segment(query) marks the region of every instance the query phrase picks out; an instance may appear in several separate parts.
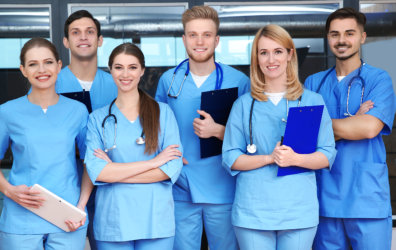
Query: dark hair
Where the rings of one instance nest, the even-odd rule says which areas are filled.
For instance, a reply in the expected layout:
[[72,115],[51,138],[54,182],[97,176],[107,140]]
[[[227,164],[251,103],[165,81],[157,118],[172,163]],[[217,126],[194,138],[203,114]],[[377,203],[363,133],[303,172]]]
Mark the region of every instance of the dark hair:
[[[142,90],[138,88],[139,94],[139,120],[142,125],[145,136],[146,143],[145,144],[145,153],[152,154],[156,152],[158,148],[158,135],[160,131],[160,125],[159,121],[160,117],[160,113],[159,104],[155,100]],[[131,43],[123,43],[125,44],[118,45],[112,52],[109,58],[108,65],[111,71],[115,57],[121,54],[131,55],[137,58],[142,68],[145,68],[145,64],[144,55],[140,49],[135,45]]]
[[329,31],[331,22],[335,19],[344,19],[351,18],[355,19],[358,25],[362,27],[362,28],[364,32],[364,27],[366,23],[366,17],[363,13],[356,10],[352,8],[340,8],[329,15],[326,21],[326,35]]
[[46,39],[40,37],[36,37],[31,39],[25,43],[21,50],[20,57],[20,64],[23,66],[25,66],[25,58],[27,51],[28,51],[33,48],[38,47],[44,47],[49,49],[52,53],[56,60],[57,61],[59,61],[60,60],[59,55],[55,46],[55,45]]
[[67,39],[69,38],[69,34],[68,33],[70,24],[76,20],[83,18],[88,18],[92,20],[96,26],[97,32],[98,37],[101,36],[101,27],[99,21],[93,17],[91,13],[85,10],[80,10],[73,13],[69,16],[65,22],[64,27],[64,35]]

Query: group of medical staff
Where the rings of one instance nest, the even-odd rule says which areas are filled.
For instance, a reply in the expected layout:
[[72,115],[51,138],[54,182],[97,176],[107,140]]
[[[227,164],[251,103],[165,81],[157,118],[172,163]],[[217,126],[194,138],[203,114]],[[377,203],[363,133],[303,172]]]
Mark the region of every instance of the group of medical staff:
[[[396,105],[391,79],[385,71],[368,65],[361,60],[359,50],[366,39],[364,14],[349,8],[341,8],[327,18],[326,28],[329,47],[336,57],[335,67],[308,77],[304,87],[299,80],[296,48],[287,30],[273,23],[258,30],[252,45],[250,79],[230,66],[214,61],[214,51],[219,42],[219,20],[216,10],[207,6],[196,6],[183,12],[182,21],[184,29],[183,41],[188,57],[176,67],[165,72],[160,79],[154,100],[138,87],[145,70],[145,60],[142,51],[132,43],[121,44],[112,51],[108,63],[110,74],[97,68],[97,49],[103,42],[98,21],[86,10],[76,11],[66,20],[64,46],[70,50],[71,63],[61,70],[62,65],[54,44],[42,38],[33,38],[22,47],[20,70],[32,86],[27,95],[0,105],[0,159],[10,145],[14,160],[8,181],[0,173],[0,190],[5,196],[0,222],[0,249],[84,249],[87,228],[91,249],[119,249],[156,250],[160,249],[199,250],[204,227],[210,250],[255,249],[299,250],[320,249],[390,249],[392,224],[385,148],[381,136],[391,133]],[[315,153],[299,154],[280,141],[284,134],[290,107],[324,105]],[[89,218],[78,221],[65,221],[71,232],[65,232],[24,208],[42,206],[45,202],[38,192],[29,189],[36,182],[81,209],[88,210]],[[225,126],[215,122],[210,114],[201,109],[201,92],[238,87],[238,95]],[[222,154],[205,158],[200,156],[200,139],[215,137],[223,141]],[[85,105],[59,94],[82,91],[89,93],[93,112],[89,114]],[[298,166],[309,170],[298,174],[277,177],[278,168]],[[95,185],[97,193],[88,201]]]

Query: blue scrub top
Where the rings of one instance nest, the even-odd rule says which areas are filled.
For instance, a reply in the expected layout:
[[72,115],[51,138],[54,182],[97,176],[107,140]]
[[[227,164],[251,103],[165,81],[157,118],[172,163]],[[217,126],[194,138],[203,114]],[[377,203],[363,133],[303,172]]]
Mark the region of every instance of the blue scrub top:
[[[365,82],[363,102],[370,100],[374,102],[374,107],[366,113],[380,119],[384,124],[382,131],[374,138],[354,141],[342,139],[336,142],[336,146],[338,153],[331,170],[325,169],[317,172],[320,207],[320,215],[325,217],[346,218],[385,218],[391,215],[390,197],[387,165],[386,160],[386,152],[382,137],[391,133],[394,117],[396,101],[391,79],[387,73],[383,70],[364,64],[361,72],[361,76]],[[348,85],[351,79],[358,74],[359,68],[345,77],[342,81],[338,82],[335,70],[326,78],[319,92],[323,97],[329,110],[330,118],[337,119],[345,118]],[[361,80],[354,79],[351,87],[349,101],[349,112],[354,115],[360,107],[361,91]],[[309,76],[305,83],[306,88],[317,91],[321,82],[328,70]]]
[[[80,181],[78,176],[75,156],[77,143],[81,156],[85,155],[85,140],[88,115],[87,109],[83,104],[60,95],[58,103],[49,107],[45,114],[41,107],[30,102],[26,96],[10,101],[0,106],[0,159],[2,159],[10,143],[14,159],[9,178],[10,184],[31,186],[37,183],[74,205],[77,205],[80,195]],[[55,233],[64,231],[41,218],[8,198],[4,196],[4,205],[0,221],[0,231],[17,234],[38,234]],[[88,221],[83,226],[87,227]]]
[[[253,99],[250,93],[246,93],[234,103],[226,128],[223,145],[223,165],[231,175],[237,175],[235,199],[232,210],[232,222],[234,226],[260,230],[282,230],[312,227],[318,225],[319,211],[316,189],[315,171],[310,171],[281,177],[277,176],[278,166],[274,164],[267,165],[257,169],[246,171],[236,171],[230,169],[237,158],[243,154],[248,154],[246,148],[250,142],[249,125],[250,108]],[[268,155],[272,153],[276,145],[284,134],[286,123],[282,122],[282,118],[286,118],[286,99],[283,98],[276,106],[270,101],[256,101],[254,107],[252,118],[252,132],[253,142],[257,147],[256,155]],[[317,151],[323,153],[327,158],[331,166],[336,153],[331,120],[325,107],[323,113],[318,138]],[[321,96],[305,89],[301,101],[301,106],[325,105]],[[298,107],[298,100],[289,101],[289,107]]]
[[[175,114],[180,131],[181,140],[184,148],[184,156],[189,163],[183,169],[179,179],[173,189],[174,199],[180,201],[187,201],[195,203],[230,204],[234,201],[235,178],[227,174],[221,164],[221,155],[200,159],[200,144],[199,137],[194,133],[193,124],[193,119],[201,117],[196,111],[200,109],[201,103],[201,93],[207,91],[211,91],[215,89],[216,79],[216,70],[214,70],[200,88],[197,87],[190,73],[187,77],[182,90],[178,98],[171,98],[167,96],[167,92],[171,83],[174,68],[164,73],[161,77],[158,84],[156,95],[157,100],[163,102],[168,103]],[[237,87],[239,96],[248,91],[250,87],[250,81],[244,74],[227,65],[219,64],[223,71],[223,80],[221,89]],[[177,72],[172,88],[171,93],[175,94],[178,92],[188,64],[184,63]]]
[[[97,69],[97,70],[92,86],[90,90],[90,94],[92,110],[95,110],[111,103],[111,101],[115,99],[118,91],[116,86],[111,75],[103,70]],[[76,77],[71,71],[68,67],[64,67],[58,75],[56,86],[56,92],[59,93],[80,92],[84,90]]]
[[[95,200],[94,235],[96,240],[105,241],[126,241],[169,237],[174,236],[175,230],[174,207],[172,192],[172,185],[177,179],[183,166],[181,158],[168,162],[159,168],[168,176],[171,180],[147,184],[109,183],[99,182],[95,180],[108,162],[93,156],[94,149],[104,149],[112,146],[114,141],[115,125],[113,119],[108,119],[105,125],[105,138],[102,132],[102,121],[108,114],[108,105],[91,113],[88,124],[87,143],[87,151],[85,161],[89,176],[94,184],[98,186]],[[139,119],[132,123],[123,115],[116,105],[113,105],[112,112],[117,118],[117,125],[116,148],[108,152],[108,156],[115,162],[124,163],[128,162],[145,161],[152,159],[168,146],[177,143],[182,151],[177,124],[172,111],[166,104],[160,102],[160,120],[159,149],[155,154],[149,155],[144,153],[145,145],[138,145],[135,140],[141,135],[142,129]]]

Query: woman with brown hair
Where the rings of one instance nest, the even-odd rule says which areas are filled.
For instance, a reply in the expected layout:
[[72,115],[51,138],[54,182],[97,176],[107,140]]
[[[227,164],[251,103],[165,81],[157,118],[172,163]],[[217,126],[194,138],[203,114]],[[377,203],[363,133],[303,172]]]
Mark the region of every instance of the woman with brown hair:
[[284,176],[277,177],[278,168],[292,166],[297,166],[312,170],[330,167],[335,157],[334,139],[330,118],[326,109],[324,109],[318,136],[316,151],[310,154],[298,154],[290,147],[279,143],[284,133],[289,107],[320,105],[325,105],[320,95],[304,89],[298,78],[298,67],[294,44],[289,34],[282,27],[275,25],[268,25],[258,31],[253,42],[251,61],[251,92],[242,96],[235,102],[227,123],[223,144],[223,164],[232,175],[237,175],[237,182],[235,198],[232,211],[232,222],[241,250],[267,249],[286,250],[292,249],[307,250],[311,249],[318,222],[318,202],[316,194],[315,172],[310,171]]
[[95,111],[91,114],[88,123],[86,164],[89,176],[94,184],[98,186],[96,197],[96,212],[94,218],[94,234],[99,249],[172,249],[175,229],[172,190],[172,185],[178,177],[182,167],[180,143],[178,128],[173,113],[166,104],[158,103],[143,91],[137,88],[145,68],[144,55],[138,47],[130,43],[125,43],[116,47],[112,52],[109,59],[109,68],[118,89],[118,96],[111,104]]

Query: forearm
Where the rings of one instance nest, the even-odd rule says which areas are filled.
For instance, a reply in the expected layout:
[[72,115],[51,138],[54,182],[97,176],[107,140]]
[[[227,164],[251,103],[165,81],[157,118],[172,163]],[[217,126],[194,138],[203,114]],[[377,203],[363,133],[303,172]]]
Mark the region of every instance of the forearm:
[[93,185],[89,177],[86,169],[84,165],[84,170],[81,183],[81,187],[80,196],[78,204],[79,205],[82,207],[85,207],[88,201],[93,188]]
[[334,132],[335,138],[345,139],[350,140],[356,140],[369,139],[373,138],[379,134],[382,129],[384,125],[380,120],[375,117],[370,115],[365,114],[363,115],[354,116],[341,119],[332,119],[333,130]]
[[238,157],[234,163],[231,168],[233,170],[239,170],[244,171],[256,169],[274,163],[274,158],[270,155],[249,155],[243,154]]
[[327,158],[323,153],[319,152],[313,152],[315,153],[307,154],[295,154],[295,160],[294,158],[295,166],[297,166],[302,167],[314,170],[319,169],[321,169],[329,166],[329,162]]
[[164,173],[161,169],[157,168],[156,168],[134,176],[125,178],[120,181],[122,183],[151,183],[160,182],[169,179],[169,176]]
[[97,181],[110,183],[117,182],[121,182],[123,179],[132,177],[153,169],[157,168],[156,164],[149,160],[150,161],[142,161],[127,163],[119,163],[111,162],[106,165],[100,173],[96,180]]
[[[0,192],[4,194],[4,195],[8,197],[7,190],[11,185],[6,179],[3,174],[1,170],[0,172]],[[1,160],[0,162],[1,164]]]
[[225,126],[216,123],[216,130],[215,137],[222,141],[223,141],[224,137],[225,130]]

